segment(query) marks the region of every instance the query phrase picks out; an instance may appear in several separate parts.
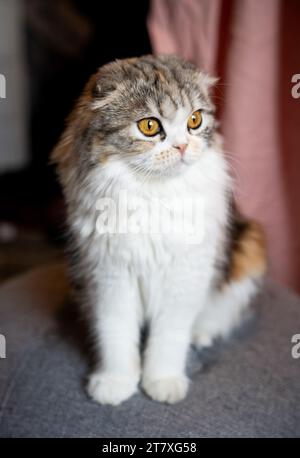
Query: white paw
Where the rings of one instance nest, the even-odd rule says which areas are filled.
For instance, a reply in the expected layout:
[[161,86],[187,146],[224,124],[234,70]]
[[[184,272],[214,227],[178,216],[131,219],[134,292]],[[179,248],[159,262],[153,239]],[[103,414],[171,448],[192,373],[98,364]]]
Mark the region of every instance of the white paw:
[[166,403],[173,404],[178,402],[184,399],[186,395],[188,390],[188,386],[189,382],[187,377],[183,376],[176,377],[172,377],[157,379],[155,380],[147,378],[143,380],[143,384],[142,385],[145,391],[153,400]]
[[120,404],[132,396],[137,390],[137,379],[134,377],[119,377],[117,376],[99,372],[96,372],[90,376],[88,384],[87,389],[89,396],[97,402],[101,404],[118,405]]
[[199,349],[206,348],[207,348],[213,345],[214,340],[215,336],[212,334],[205,332],[195,332],[193,335],[193,340],[192,342],[195,347]]

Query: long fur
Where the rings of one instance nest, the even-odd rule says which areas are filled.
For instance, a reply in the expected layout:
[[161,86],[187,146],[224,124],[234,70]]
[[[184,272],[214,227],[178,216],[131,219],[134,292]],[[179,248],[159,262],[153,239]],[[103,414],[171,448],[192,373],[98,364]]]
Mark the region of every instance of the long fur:
[[[185,374],[186,357],[190,343],[200,346],[211,345],[215,338],[227,337],[240,320],[252,296],[256,293],[260,279],[265,271],[265,248],[262,231],[258,225],[243,220],[233,205],[233,185],[228,165],[222,152],[222,141],[216,130],[213,105],[209,96],[214,80],[200,72],[195,66],[176,57],[144,57],[115,62],[102,67],[91,79],[69,120],[68,126],[52,156],[53,161],[58,164],[59,177],[63,187],[68,209],[67,221],[70,235],[70,275],[83,311],[88,316],[99,357],[99,364],[89,379],[88,392],[93,399],[104,404],[119,404],[135,393],[140,381],[143,388],[150,397],[158,401],[173,403],[185,398],[188,387],[188,380]],[[190,199],[202,198],[203,206],[203,236],[200,243],[188,243],[182,234],[164,234],[159,237],[150,233],[99,233],[99,198],[110,198],[118,205],[118,198],[125,189],[129,207],[134,207],[138,195],[147,203],[139,215],[140,223],[150,218],[154,200],[168,204],[173,198]],[[164,129],[154,138],[145,138],[137,127],[137,120],[151,116],[159,119]],[[196,109],[201,109],[203,124],[194,133],[186,128],[187,119]],[[145,352],[141,356],[140,345],[141,329],[146,326],[148,330]],[[187,144],[184,160],[180,155],[177,144]]]

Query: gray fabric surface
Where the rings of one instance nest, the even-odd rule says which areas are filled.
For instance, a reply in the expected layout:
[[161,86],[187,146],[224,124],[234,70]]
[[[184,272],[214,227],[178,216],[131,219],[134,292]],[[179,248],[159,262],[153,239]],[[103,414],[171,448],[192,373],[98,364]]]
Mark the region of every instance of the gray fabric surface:
[[65,300],[65,281],[62,269],[54,266],[41,269],[9,282],[0,288],[0,333],[5,335],[7,340],[7,360],[0,359],[0,437],[229,437],[300,437],[300,359],[293,359],[291,355],[291,336],[300,332],[300,300],[294,295],[268,282],[254,305],[255,314],[229,342],[202,353],[191,352],[188,366],[192,382],[188,398],[176,406],[161,405],[150,400],[140,393],[119,407],[100,406],[88,399],[84,389],[84,379],[88,369],[88,360],[79,326],[72,313],[63,311],[62,305]]

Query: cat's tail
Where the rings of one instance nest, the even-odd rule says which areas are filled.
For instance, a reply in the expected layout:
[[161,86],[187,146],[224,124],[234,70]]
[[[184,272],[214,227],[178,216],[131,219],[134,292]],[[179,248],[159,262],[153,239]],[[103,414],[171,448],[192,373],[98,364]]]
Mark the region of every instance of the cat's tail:
[[264,233],[260,225],[255,222],[247,222],[241,219],[236,221],[235,235],[229,255],[229,260],[227,272],[221,285],[212,290],[206,306],[199,314],[195,323],[193,334],[193,343],[198,347],[203,347],[210,346],[216,338],[225,338],[229,336],[233,329],[241,323],[250,302],[253,297],[258,291],[267,267],[266,243]]

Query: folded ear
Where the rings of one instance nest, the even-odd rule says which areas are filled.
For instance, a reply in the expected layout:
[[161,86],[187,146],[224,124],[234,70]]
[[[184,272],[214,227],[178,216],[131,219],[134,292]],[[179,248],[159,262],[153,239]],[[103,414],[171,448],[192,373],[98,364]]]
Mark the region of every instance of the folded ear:
[[209,87],[214,87],[220,80],[220,78],[218,77],[208,75],[208,83]]
[[209,92],[210,92],[211,88],[212,88],[217,84],[220,79],[220,78],[212,76],[208,74],[200,72],[199,75],[199,83],[203,89]]

